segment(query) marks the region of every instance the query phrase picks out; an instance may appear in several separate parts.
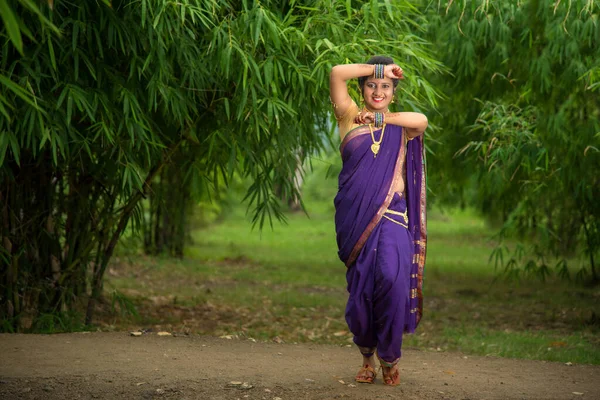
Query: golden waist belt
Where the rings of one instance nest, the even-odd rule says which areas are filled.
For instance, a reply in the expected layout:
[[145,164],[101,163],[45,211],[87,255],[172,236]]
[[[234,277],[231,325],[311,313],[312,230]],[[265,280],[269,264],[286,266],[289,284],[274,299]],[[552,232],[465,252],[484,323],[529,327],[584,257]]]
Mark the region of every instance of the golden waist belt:
[[[383,217],[408,229],[408,218],[407,211],[403,212],[387,209],[384,213]],[[403,218],[404,222],[400,221],[398,221],[384,214],[389,214],[399,216]]]

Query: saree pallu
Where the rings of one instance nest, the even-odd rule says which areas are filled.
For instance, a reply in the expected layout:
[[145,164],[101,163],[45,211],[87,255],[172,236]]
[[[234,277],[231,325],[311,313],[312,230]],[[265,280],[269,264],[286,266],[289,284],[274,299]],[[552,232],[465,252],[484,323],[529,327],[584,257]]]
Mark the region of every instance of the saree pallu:
[[[423,301],[422,290],[426,243],[426,192],[423,135],[406,142],[403,127],[387,125],[378,155],[375,158],[371,150],[372,141],[369,126],[361,126],[348,133],[341,144],[343,166],[339,176],[338,192],[334,201],[336,211],[335,218],[338,255],[348,268],[347,274],[349,297],[346,313],[346,319],[358,345],[364,348],[378,347],[379,356],[390,363],[399,357],[403,332],[414,332],[421,318]],[[390,220],[385,212],[389,209],[408,214],[406,228]],[[401,197],[393,192],[396,185],[402,178],[403,170],[406,170],[405,190]],[[382,134],[380,129],[374,133],[377,138]]]

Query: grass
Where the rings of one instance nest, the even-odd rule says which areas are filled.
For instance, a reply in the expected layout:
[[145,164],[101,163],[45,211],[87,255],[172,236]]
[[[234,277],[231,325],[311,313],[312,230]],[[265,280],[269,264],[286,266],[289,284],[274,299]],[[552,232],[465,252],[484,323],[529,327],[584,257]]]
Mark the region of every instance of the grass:
[[598,350],[589,345],[584,334],[576,333],[566,335],[544,330],[535,332],[526,331],[509,333],[492,329],[445,328],[444,333],[446,337],[453,338],[449,349],[468,349],[469,353],[479,355],[529,359],[564,362],[572,362],[592,364],[598,364]]
[[[318,178],[310,177],[307,184],[311,200],[306,203],[310,218],[303,214],[289,214],[287,225],[275,224],[273,230],[253,231],[241,208],[234,208],[223,222],[194,232],[194,241],[183,260],[138,256],[120,257],[108,272],[106,288],[126,294],[136,306],[140,316],[127,318],[109,313],[103,316],[104,329],[119,329],[138,326],[214,335],[234,335],[266,340],[276,338],[290,342],[310,342],[349,345],[352,339],[344,320],[344,306],[347,298],[345,276],[346,268],[337,257],[333,221],[331,180],[320,180],[321,191],[313,187]],[[600,289],[557,280],[544,283],[531,280],[518,282],[499,280],[488,261],[493,245],[489,239],[492,233],[473,212],[455,210],[447,214],[436,210],[429,212],[429,240],[424,292],[425,296],[424,318],[415,335],[407,335],[405,347],[439,351],[458,351],[471,354],[579,363],[600,364]]]

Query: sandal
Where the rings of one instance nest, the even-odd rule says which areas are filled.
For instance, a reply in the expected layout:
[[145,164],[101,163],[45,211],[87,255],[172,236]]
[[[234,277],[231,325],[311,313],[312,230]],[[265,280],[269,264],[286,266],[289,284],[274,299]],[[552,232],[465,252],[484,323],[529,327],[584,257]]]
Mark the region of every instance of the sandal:
[[355,381],[359,383],[366,383],[373,384],[375,380],[377,373],[374,369],[374,368],[367,364],[365,364],[358,372],[355,378]]
[[[393,363],[389,363],[379,358],[381,364],[381,368],[383,377],[383,384],[390,386],[396,386],[400,384],[400,374],[398,366],[398,361]],[[386,367],[389,370],[386,374]]]

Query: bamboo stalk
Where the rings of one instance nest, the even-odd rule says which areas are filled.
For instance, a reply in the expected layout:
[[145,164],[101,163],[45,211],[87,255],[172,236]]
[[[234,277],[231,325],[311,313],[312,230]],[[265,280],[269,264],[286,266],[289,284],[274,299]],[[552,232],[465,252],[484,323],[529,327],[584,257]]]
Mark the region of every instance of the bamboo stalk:
[[154,168],[150,170],[142,186],[142,189],[137,191],[129,200],[126,205],[122,210],[119,222],[108,243],[103,253],[101,263],[97,271],[94,273],[92,285],[92,293],[88,303],[85,321],[88,326],[92,324],[95,304],[100,297],[103,277],[109,261],[112,256],[114,249],[128,222],[132,212],[137,204],[147,193],[155,176],[159,173],[170,158],[180,145],[186,139],[182,139],[175,144]]

